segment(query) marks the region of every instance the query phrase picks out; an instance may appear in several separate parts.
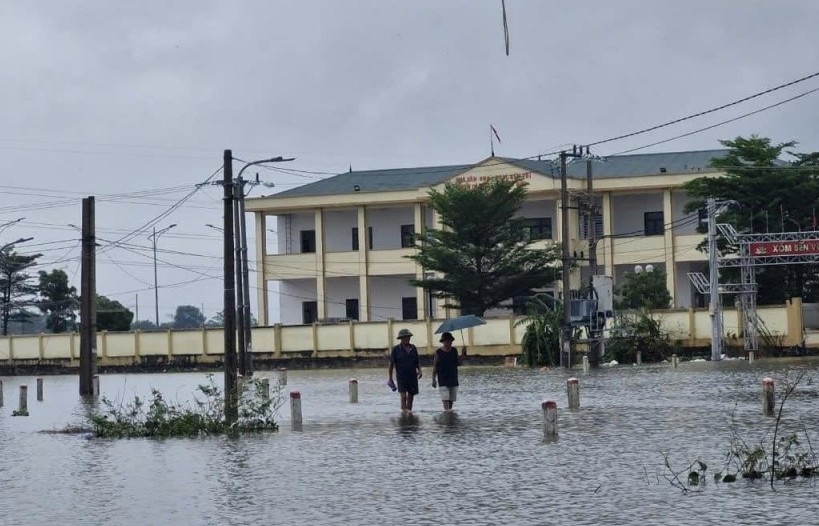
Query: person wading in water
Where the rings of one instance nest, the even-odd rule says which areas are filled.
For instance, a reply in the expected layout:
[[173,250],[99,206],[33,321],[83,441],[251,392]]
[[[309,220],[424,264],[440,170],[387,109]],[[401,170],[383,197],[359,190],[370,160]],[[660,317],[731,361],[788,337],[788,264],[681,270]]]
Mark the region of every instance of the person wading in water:
[[390,355],[389,372],[389,384],[393,385],[393,370],[397,381],[397,389],[400,395],[402,411],[412,411],[414,396],[419,393],[418,381],[422,376],[417,348],[409,342],[413,334],[407,329],[401,329],[398,334],[399,344],[393,347]]
[[453,335],[449,332],[444,332],[440,339],[442,346],[435,351],[432,369],[432,388],[438,387],[445,411],[451,411],[457,398],[457,392],[459,383],[458,378],[458,366],[462,365],[463,361],[466,356],[466,348],[459,356],[456,348],[452,346],[454,339]]

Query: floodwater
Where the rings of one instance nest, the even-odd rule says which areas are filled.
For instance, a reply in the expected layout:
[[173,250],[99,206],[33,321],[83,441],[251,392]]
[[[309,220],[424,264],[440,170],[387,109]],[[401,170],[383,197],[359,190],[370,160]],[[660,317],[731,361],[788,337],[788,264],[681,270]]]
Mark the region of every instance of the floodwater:
[[[547,372],[517,368],[464,368],[455,415],[443,416],[440,402],[425,376],[413,419],[400,416],[398,397],[385,386],[386,369],[289,371],[286,391],[298,389],[302,396],[304,423],[302,431],[290,430],[288,403],[282,407],[280,432],[231,438],[101,440],[86,436],[39,433],[80,421],[84,410],[77,394],[77,376],[45,377],[45,402],[36,402],[34,377],[4,377],[5,406],[0,411],[0,524],[214,525],[218,524],[357,525],[403,524],[410,525],[660,524],[667,525],[732,524],[816,524],[819,501],[815,481],[780,482],[773,491],[767,482],[713,483],[711,476],[728,452],[732,415],[741,436],[751,443],[771,436],[774,420],[761,415],[761,378],[771,375],[779,387],[800,368],[817,377],[819,361],[758,361],[754,364],[730,362],[604,368],[590,372],[555,370]],[[158,387],[169,399],[188,400],[203,373],[101,376],[101,388],[108,399],[130,399]],[[818,445],[817,386],[805,380],[785,406],[784,432],[806,429]],[[664,452],[677,470],[699,457],[709,465],[708,483],[700,493],[684,494],[665,479]],[[541,403],[545,398],[558,401],[559,439],[555,442],[543,441]],[[581,380],[581,409],[566,411],[566,380],[572,373]],[[29,417],[12,417],[20,383],[29,385]],[[348,404],[348,378],[359,380],[359,404]]]

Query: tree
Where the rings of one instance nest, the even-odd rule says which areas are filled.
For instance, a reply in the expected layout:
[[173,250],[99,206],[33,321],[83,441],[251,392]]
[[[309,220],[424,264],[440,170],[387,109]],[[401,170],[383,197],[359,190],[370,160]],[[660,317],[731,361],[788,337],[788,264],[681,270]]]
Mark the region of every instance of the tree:
[[672,299],[666,285],[666,274],[664,270],[655,269],[651,271],[629,273],[625,275],[624,282],[618,287],[616,292],[621,298],[617,308],[630,309],[664,309],[669,307]]
[[177,307],[174,317],[173,327],[177,329],[187,329],[203,327],[206,319],[199,308],[191,305],[181,305]]
[[132,330],[140,330],[144,331],[149,330],[153,330],[157,329],[157,328],[154,322],[149,320],[135,320],[132,324]]
[[223,311],[218,311],[212,318],[208,319],[205,325],[208,327],[224,327],[224,318]]
[[426,272],[436,272],[438,276],[410,280],[411,285],[429,290],[434,297],[446,300],[447,307],[458,307],[463,314],[483,315],[486,310],[497,307],[511,298],[532,295],[535,290],[551,285],[560,273],[559,248],[551,245],[544,249],[532,248],[531,232],[524,218],[518,216],[526,197],[526,188],[515,181],[495,179],[472,188],[447,182],[442,191],[432,189],[429,195],[431,205],[441,218],[442,229],[428,229],[419,235],[416,242],[418,252],[408,257],[421,265]]
[[98,330],[115,331],[129,331],[134,317],[133,313],[119,302],[97,294],[97,315],[96,322]]
[[41,254],[23,255],[14,251],[14,243],[4,246],[0,252],[0,320],[2,324],[2,334],[7,335],[10,321],[24,322],[36,315],[25,308],[30,305],[36,297],[37,289],[36,285],[32,283],[33,276],[26,271],[34,267]]
[[[720,142],[729,149],[724,157],[713,159],[710,165],[724,172],[724,177],[704,177],[693,180],[683,185],[690,198],[685,208],[686,213],[704,208],[707,197],[735,201],[736,205],[728,208],[720,217],[720,221],[732,224],[741,232],[761,233],[768,232],[816,230],[816,203],[819,198],[819,153],[808,154],[785,152],[795,145],[793,141],[774,144],[770,139],[753,135],[748,138],[739,137]],[[819,284],[816,279],[819,266],[810,264],[757,267],[758,299],[759,304],[780,304],[790,297],[800,296],[814,302],[819,296]],[[789,162],[779,160],[783,153],[791,154],[796,160]],[[722,252],[731,252],[736,247],[720,246]],[[726,274],[736,280],[737,271],[732,269]]]
[[36,306],[46,317],[46,329],[56,333],[66,332],[75,330],[79,300],[77,294],[76,287],[69,285],[67,274],[62,270],[56,269],[48,273],[44,271],[39,272],[39,299]]

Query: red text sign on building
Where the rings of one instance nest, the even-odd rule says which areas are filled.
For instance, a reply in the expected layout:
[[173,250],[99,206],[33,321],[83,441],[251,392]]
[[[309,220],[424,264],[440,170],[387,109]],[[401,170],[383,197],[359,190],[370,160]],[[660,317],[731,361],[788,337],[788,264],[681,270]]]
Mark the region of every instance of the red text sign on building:
[[798,241],[774,241],[754,242],[750,243],[750,252],[751,256],[756,258],[769,257],[780,257],[810,255],[819,255],[819,240],[802,240]]
[[493,175],[471,175],[457,176],[454,180],[456,184],[472,188],[480,184],[488,182],[495,179],[508,180],[514,181],[519,185],[526,184],[532,177],[531,172],[524,172],[522,173],[503,174]]

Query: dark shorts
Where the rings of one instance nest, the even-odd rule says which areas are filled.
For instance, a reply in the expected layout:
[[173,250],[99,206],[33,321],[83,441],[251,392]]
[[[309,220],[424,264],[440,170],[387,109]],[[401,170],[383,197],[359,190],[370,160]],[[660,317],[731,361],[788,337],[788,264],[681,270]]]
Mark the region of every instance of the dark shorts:
[[405,378],[401,378],[397,378],[397,383],[398,391],[401,393],[407,392],[413,395],[417,395],[419,392],[419,386],[417,377]]

